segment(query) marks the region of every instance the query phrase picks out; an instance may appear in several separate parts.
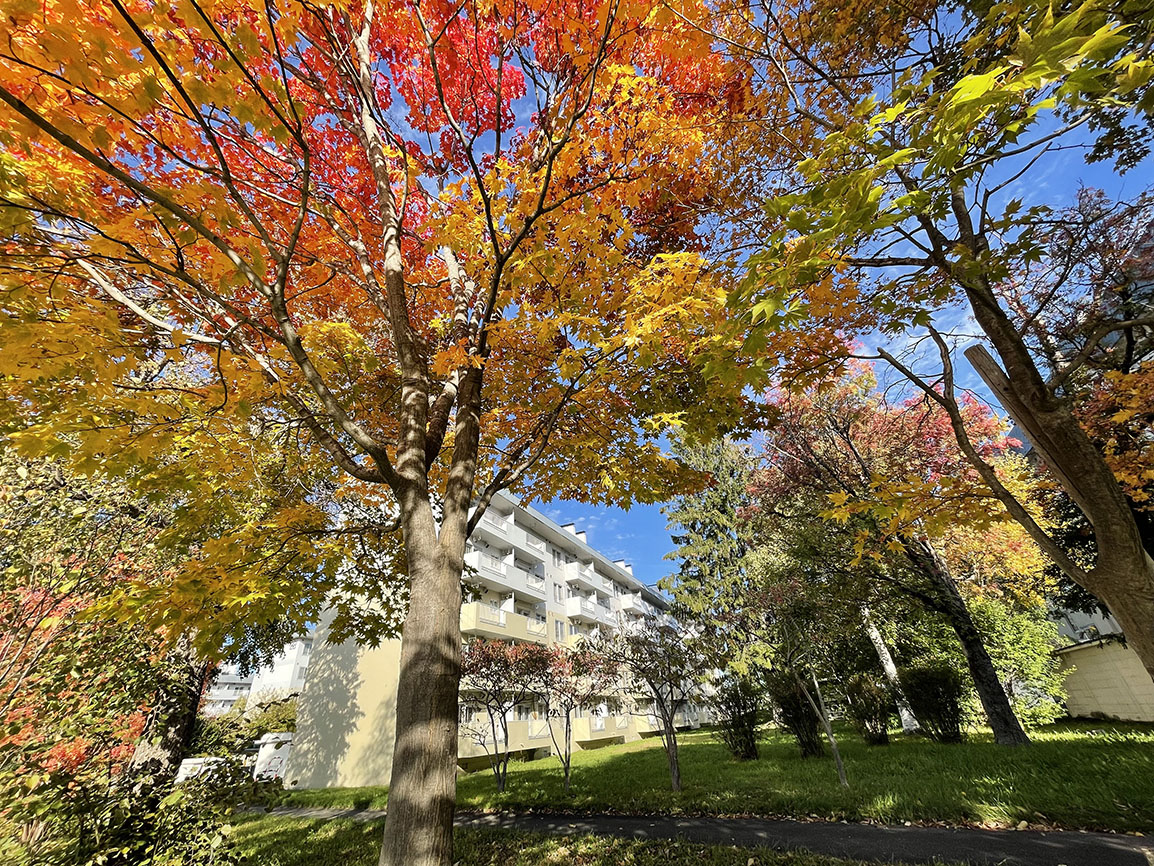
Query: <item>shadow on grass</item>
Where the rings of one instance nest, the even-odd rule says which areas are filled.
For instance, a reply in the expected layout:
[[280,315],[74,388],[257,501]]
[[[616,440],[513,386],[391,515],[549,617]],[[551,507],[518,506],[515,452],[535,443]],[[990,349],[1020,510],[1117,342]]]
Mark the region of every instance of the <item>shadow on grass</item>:
[[1035,731],[1031,747],[1011,749],[995,745],[987,734],[978,734],[965,744],[948,746],[917,739],[897,738],[889,747],[869,747],[847,731],[840,740],[851,788],[841,790],[830,758],[802,760],[791,740],[773,732],[762,743],[760,760],[739,763],[706,732],[685,735],[681,756],[684,790],[678,795],[670,791],[664,756],[657,742],[645,741],[574,755],[574,793],[567,799],[563,793],[558,760],[551,758],[510,766],[508,791],[498,796],[490,775],[481,772],[460,779],[458,805],[465,808],[550,809],[644,813],[786,816],[898,822],[909,821],[1010,825],[1023,821],[1081,829],[1154,831],[1154,727],[1066,724]]

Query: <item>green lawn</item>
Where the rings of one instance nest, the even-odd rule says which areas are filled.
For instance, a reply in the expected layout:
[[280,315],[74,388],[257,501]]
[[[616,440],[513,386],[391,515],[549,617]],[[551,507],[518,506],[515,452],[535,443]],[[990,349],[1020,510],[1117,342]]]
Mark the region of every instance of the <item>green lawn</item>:
[[[461,807],[479,809],[536,809],[638,813],[792,816],[888,822],[917,821],[1002,826],[1025,822],[1078,829],[1154,832],[1154,726],[1073,723],[1050,726],[1033,732],[1033,746],[1013,749],[995,746],[987,735],[978,734],[963,745],[943,746],[920,739],[896,739],[889,747],[868,747],[847,731],[840,740],[851,788],[840,790],[831,759],[801,760],[791,739],[774,731],[767,736],[759,761],[739,763],[706,731],[683,736],[682,771],[685,790],[677,795],[670,792],[664,755],[655,739],[575,753],[573,795],[567,799],[562,791],[559,763],[554,757],[510,766],[508,791],[499,796],[487,770],[460,778],[458,801]],[[384,787],[293,792],[287,797],[290,805],[383,808],[387,796]]]
[[[709,846],[673,841],[640,841],[588,836],[556,837],[500,830],[469,830],[456,831],[454,863],[458,866],[654,866],[836,866],[866,866],[862,861],[838,859],[809,854],[773,852],[765,849],[747,849],[725,846]],[[381,822],[303,820],[271,817],[248,818],[237,825],[232,836],[250,866],[376,866],[381,837]]]

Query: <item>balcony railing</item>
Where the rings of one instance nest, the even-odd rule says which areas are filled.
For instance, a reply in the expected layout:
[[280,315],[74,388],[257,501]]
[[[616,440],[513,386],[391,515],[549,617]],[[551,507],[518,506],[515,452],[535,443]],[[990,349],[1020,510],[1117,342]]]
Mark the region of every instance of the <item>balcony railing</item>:
[[526,633],[532,636],[544,638],[546,634],[546,623],[535,619],[529,619],[526,624]]
[[498,514],[490,510],[486,510],[481,517],[480,523],[503,533],[507,533],[511,527],[511,522],[507,517]]
[[480,605],[478,613],[478,617],[479,621],[489,624],[505,627],[507,623],[507,613],[504,609],[493,608],[486,605]]

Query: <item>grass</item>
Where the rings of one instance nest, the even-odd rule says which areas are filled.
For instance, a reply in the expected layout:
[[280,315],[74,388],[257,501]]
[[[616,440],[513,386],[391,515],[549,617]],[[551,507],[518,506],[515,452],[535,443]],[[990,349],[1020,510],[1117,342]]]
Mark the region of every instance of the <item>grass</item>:
[[[587,836],[558,837],[502,830],[469,829],[456,831],[454,858],[456,866],[640,866],[838,866],[865,866],[863,861],[838,859],[805,853],[779,853],[768,850],[694,844],[677,841],[646,841]],[[232,835],[247,864],[254,866],[376,866],[381,838],[381,822],[341,820],[324,821],[267,816],[240,821]]]
[[[568,799],[563,792],[558,760],[552,758],[510,765],[508,791],[499,795],[487,770],[459,779],[458,806],[477,810],[525,809],[644,814],[755,815],[898,823],[906,821],[987,826],[1039,825],[1065,828],[1154,832],[1154,726],[1102,723],[1057,724],[1032,732],[1033,744],[1026,748],[1002,748],[981,732],[963,745],[944,746],[919,739],[896,739],[889,747],[868,747],[847,731],[840,741],[850,783],[848,791],[838,786],[832,759],[801,759],[791,739],[777,732],[768,732],[758,761],[738,762],[706,731],[683,736],[681,757],[684,791],[670,792],[664,755],[656,739],[574,753],[574,791]],[[289,793],[287,805],[384,808],[387,791],[383,788],[335,789]]]

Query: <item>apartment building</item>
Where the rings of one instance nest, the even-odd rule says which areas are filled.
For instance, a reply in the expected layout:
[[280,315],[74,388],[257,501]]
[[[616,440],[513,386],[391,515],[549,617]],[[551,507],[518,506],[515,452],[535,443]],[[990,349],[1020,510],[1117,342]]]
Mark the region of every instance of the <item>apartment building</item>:
[[207,716],[218,716],[231,711],[242,698],[250,708],[252,699],[286,697],[300,692],[304,684],[315,635],[310,633],[291,642],[272,660],[271,664],[244,676],[237,665],[226,664],[221,666],[205,693],[200,712]]
[[[646,618],[662,620],[671,625],[665,600],[636,577],[627,562],[611,560],[587,544],[586,534],[572,525],[560,526],[533,508],[520,505],[510,496],[498,495],[478,523],[466,555],[466,597],[460,614],[463,636],[566,645],[599,630],[626,627]],[[329,620],[326,616],[319,625],[308,677],[299,702],[297,732],[285,777],[288,785],[303,788],[387,784],[392,760],[396,689],[399,666],[399,641],[389,641],[377,647],[358,647],[353,641],[331,646],[324,640]],[[657,723],[641,697],[614,716],[606,705],[582,708],[573,722],[575,748],[590,748],[658,733]],[[527,704],[516,707],[509,721],[509,749],[529,756],[552,751],[548,720],[540,705]],[[493,750],[495,743],[482,743],[464,733],[459,742],[460,762],[467,770],[484,765],[486,748]],[[463,692],[461,711],[462,728],[467,731],[480,711]],[[700,711],[690,706],[679,719],[684,728],[700,725]]]

